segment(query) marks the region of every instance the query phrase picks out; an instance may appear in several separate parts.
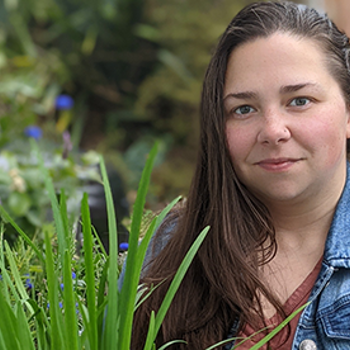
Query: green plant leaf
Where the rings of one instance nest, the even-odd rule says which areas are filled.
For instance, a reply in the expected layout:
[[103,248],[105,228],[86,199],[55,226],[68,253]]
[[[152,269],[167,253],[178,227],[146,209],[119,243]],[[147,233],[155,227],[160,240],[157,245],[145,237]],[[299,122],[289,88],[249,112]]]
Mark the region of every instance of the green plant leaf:
[[173,340],[175,341],[171,341],[165,344],[158,349],[159,350],[163,350],[174,344],[183,343],[183,344],[187,344],[187,342],[183,340]]
[[152,350],[154,340],[155,336],[155,312],[152,310],[150,318],[147,336],[144,348],[144,350]]
[[119,295],[118,290],[118,247],[117,233],[116,218],[111,190],[106,169],[103,158],[101,157],[100,167],[104,186],[107,209],[109,236],[109,246],[110,260],[114,263],[109,264],[108,283],[108,309],[106,317],[105,332],[102,341],[102,346],[106,349],[112,349],[118,341],[118,331],[116,328],[118,321],[118,299]]
[[206,236],[210,228],[208,225],[198,236],[185,256],[176,273],[171,284],[170,283],[169,289],[158,311],[156,318],[155,333],[157,334],[160,328],[165,316],[168,309],[175,295],[175,294],[179,287],[181,282],[187,271],[195,255],[200,247]]
[[22,304],[19,302],[17,302],[16,315],[17,336],[19,340],[21,350],[22,349],[31,350],[35,350],[35,347],[33,341],[33,337],[32,337],[27,318],[24,312]]
[[78,350],[78,335],[77,322],[75,300],[73,289],[72,276],[72,268],[71,264],[72,258],[69,250],[66,250],[64,257],[63,276],[64,287],[63,291],[64,301],[64,310],[65,332],[65,341],[67,349],[74,350]]
[[61,213],[53,183],[48,171],[44,164],[44,160],[40,151],[37,143],[31,138],[31,147],[35,152],[39,160],[39,167],[41,171],[44,176],[45,182],[45,186],[49,196],[53,213],[55,223],[57,231],[59,254],[61,261],[61,265],[63,265],[63,260],[64,252],[67,248],[66,243],[65,236],[66,238],[66,232],[65,225],[62,218]]
[[11,307],[6,300],[3,295],[2,289],[0,287],[0,308],[1,312],[0,323],[0,339],[1,349],[6,350],[21,350],[17,337],[17,329],[16,318],[13,311]]
[[[157,152],[157,143],[156,143],[149,154],[147,161],[142,174],[134,206],[133,214],[129,239],[128,257],[126,261],[125,276],[119,300],[119,307],[120,311],[123,316],[120,322],[120,328],[119,341],[118,345],[120,349],[129,349],[130,345],[133,317],[133,313],[137,291],[137,287],[141,270],[143,258],[140,254],[138,243],[144,207],[152,170]],[[144,244],[142,249],[145,250]],[[153,221],[153,225],[155,225],[155,221]]]
[[65,348],[64,340],[63,335],[63,323],[61,311],[59,309],[58,287],[58,283],[57,278],[54,267],[54,260],[49,233],[45,230],[46,261],[47,281],[48,285],[48,289],[49,311],[50,315],[52,347],[51,350],[61,350]]
[[[22,300],[26,300],[30,298],[24,286],[14,258],[11,250],[6,240],[5,242],[5,248],[7,259],[8,259],[12,275],[14,279],[17,289]],[[30,305],[29,306],[29,310],[32,314],[34,312],[33,311]]]
[[2,206],[0,204],[0,212],[1,216],[5,222],[9,222],[22,237],[26,242],[35,252],[41,262],[45,264],[45,260],[42,254],[36,246],[31,240],[25,233],[15,222]]
[[84,193],[81,208],[83,229],[84,245],[85,276],[86,288],[87,305],[89,316],[89,330],[88,335],[91,350],[98,350],[97,322],[96,317],[96,303],[95,280],[95,271],[93,259],[93,247],[90,215],[88,201],[88,197],[86,193]]
[[305,308],[310,304],[310,301],[299,308],[290,315],[284,320],[275,328],[260,341],[257,344],[250,348],[250,350],[258,350],[265,344],[270,340],[288,324],[291,320]]

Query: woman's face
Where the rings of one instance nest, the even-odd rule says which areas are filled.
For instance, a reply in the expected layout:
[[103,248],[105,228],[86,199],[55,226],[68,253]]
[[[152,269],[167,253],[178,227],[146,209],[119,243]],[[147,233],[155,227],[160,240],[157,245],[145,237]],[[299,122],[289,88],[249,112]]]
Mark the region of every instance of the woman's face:
[[226,115],[226,136],[233,164],[237,174],[242,183],[267,205],[285,202],[296,203],[307,199],[318,198],[320,193],[326,195],[339,194],[345,182],[346,168],[346,141],[350,136],[349,110],[338,83],[330,74],[327,68],[325,55],[313,40],[292,36],[285,33],[277,33],[267,38],[260,38],[240,46],[231,54],[228,65],[224,90],[224,103]]

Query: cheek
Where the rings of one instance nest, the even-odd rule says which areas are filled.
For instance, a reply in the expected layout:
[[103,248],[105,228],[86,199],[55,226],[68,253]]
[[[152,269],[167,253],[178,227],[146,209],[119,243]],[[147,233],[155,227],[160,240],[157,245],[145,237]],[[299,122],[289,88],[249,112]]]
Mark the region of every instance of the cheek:
[[254,143],[254,137],[244,128],[233,127],[228,125],[226,128],[226,135],[228,147],[233,163],[239,162],[240,160],[244,160],[248,155],[250,150]]
[[343,157],[346,151],[346,144],[348,135],[347,128],[347,123],[344,113],[334,114],[334,110],[325,110],[324,113],[318,115],[318,117],[313,119],[313,122],[305,123],[304,127],[299,129],[299,135],[301,135],[305,143],[315,152],[321,157],[323,162],[327,162],[332,163],[340,157]]

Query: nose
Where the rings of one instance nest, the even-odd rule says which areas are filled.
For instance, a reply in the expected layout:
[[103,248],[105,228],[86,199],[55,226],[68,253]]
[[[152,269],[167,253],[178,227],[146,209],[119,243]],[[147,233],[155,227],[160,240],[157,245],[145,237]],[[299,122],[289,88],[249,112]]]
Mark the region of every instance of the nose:
[[277,145],[290,139],[291,135],[289,128],[286,123],[283,113],[278,113],[270,111],[263,116],[262,120],[262,124],[257,137],[258,142],[263,144],[270,145]]

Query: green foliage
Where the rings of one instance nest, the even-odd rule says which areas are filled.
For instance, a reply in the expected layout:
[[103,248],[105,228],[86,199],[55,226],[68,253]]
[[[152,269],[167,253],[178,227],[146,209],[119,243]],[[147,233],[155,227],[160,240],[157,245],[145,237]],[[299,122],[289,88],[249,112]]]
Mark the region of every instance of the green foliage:
[[[113,203],[103,160],[101,160],[101,170],[105,186],[108,211],[110,219],[110,253],[108,257],[97,245],[91,233],[87,195],[83,198],[81,211],[82,215],[84,242],[83,252],[77,256],[73,242],[72,232],[68,232],[66,200],[64,193],[61,194],[61,199],[58,203],[49,172],[44,171],[43,159],[40,166],[44,174],[44,180],[53,208],[56,232],[44,229],[44,246],[45,261],[37,255],[37,264],[43,264],[40,274],[41,286],[31,284],[30,289],[21,276],[23,270],[15,260],[16,254],[2,237],[0,252],[0,267],[2,274],[2,282],[0,282],[0,304],[3,311],[0,326],[0,339],[1,349],[60,349],[64,348],[75,349],[122,349],[129,348],[133,314],[142,262],[150,236],[172,206],[167,207],[159,217],[155,219],[142,242],[138,246],[139,229],[153,162],[156,154],[156,147],[151,152],[141,180],[133,216],[130,247],[125,282],[120,292],[117,287],[118,271],[117,263],[118,259],[117,240]],[[195,253],[206,235],[204,231],[190,250],[187,259],[179,271],[183,275],[186,271]],[[153,327],[149,343],[145,350],[153,349],[153,343],[157,332]],[[156,316],[154,320],[158,328],[165,311]],[[2,207],[2,214],[8,218],[6,211]],[[99,269],[101,261],[107,268]],[[170,291],[173,295],[177,287],[172,287]],[[162,307],[166,312],[168,304]],[[83,283],[84,287],[80,289],[79,284]],[[34,145],[34,149],[38,152],[38,147]],[[30,249],[35,245],[30,244]]]
[[[78,216],[80,203],[83,192],[83,185],[90,181],[101,181],[97,166],[98,155],[92,156],[92,152],[88,154],[77,154],[64,158],[62,146],[42,139],[38,143],[44,158],[42,167],[40,170],[38,157],[28,139],[21,138],[16,140],[0,151],[1,168],[0,173],[0,197],[3,205],[13,219],[31,236],[46,223],[51,220],[50,200],[45,185],[45,172],[49,172],[53,182],[55,195],[59,193],[60,188],[71,194],[67,202],[69,222],[73,222]],[[9,229],[6,234],[13,235],[14,231]]]

